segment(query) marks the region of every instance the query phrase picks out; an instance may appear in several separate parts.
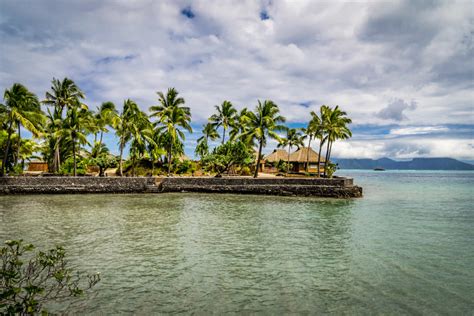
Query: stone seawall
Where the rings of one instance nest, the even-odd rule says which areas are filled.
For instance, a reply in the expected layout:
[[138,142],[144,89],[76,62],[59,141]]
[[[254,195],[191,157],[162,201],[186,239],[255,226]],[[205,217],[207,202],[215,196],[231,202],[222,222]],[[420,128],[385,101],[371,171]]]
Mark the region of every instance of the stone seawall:
[[225,177],[221,178],[201,177],[176,177],[164,178],[126,177],[122,178],[116,177],[107,178],[89,177],[5,177],[0,179],[0,194],[60,194],[83,193],[150,193],[183,192],[229,193],[248,194],[291,195],[349,198],[362,196],[362,188],[353,185],[353,179],[349,178],[322,179],[316,178],[273,178]]

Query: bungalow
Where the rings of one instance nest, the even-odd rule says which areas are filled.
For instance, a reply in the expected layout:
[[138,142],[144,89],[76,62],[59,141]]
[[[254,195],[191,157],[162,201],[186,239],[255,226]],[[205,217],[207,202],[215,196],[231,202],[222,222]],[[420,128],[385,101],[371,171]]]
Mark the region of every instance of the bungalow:
[[[305,172],[306,162],[309,157],[309,161],[308,172],[317,172],[318,154],[311,148],[306,147],[302,147],[288,156],[288,152],[283,149],[277,149],[268,155],[263,158],[260,165],[260,171],[272,173],[273,172],[278,172],[276,165],[280,160],[286,162],[289,160],[290,164],[290,172]],[[324,163],[325,161],[323,157],[321,157],[321,161],[320,172],[324,171]]]
[[[307,162],[309,163],[308,168],[308,172],[317,172],[319,155],[311,148],[306,147],[302,147],[290,155],[289,160],[292,165],[291,170],[294,172],[304,172]],[[320,171],[321,173],[324,169],[325,160],[324,157],[321,157],[321,161]]]

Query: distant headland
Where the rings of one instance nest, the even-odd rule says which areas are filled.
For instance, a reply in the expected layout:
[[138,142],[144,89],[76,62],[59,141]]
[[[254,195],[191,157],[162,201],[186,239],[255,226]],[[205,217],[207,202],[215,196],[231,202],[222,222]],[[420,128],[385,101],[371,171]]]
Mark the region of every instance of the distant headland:
[[393,170],[474,170],[474,165],[451,158],[413,158],[412,160],[404,161],[397,161],[389,158],[373,159],[346,159],[332,158],[335,161],[340,169],[366,169],[383,168],[388,170],[392,169]]

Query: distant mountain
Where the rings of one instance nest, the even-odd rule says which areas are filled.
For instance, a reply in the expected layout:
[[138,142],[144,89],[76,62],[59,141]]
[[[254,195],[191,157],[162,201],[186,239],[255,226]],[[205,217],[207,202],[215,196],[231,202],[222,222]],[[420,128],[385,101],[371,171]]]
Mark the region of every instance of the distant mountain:
[[334,162],[337,163],[340,169],[366,169],[383,168],[388,170],[392,169],[407,170],[474,170],[474,165],[466,163],[450,158],[415,158],[409,161],[397,161],[387,158],[375,159],[343,159],[333,158]]

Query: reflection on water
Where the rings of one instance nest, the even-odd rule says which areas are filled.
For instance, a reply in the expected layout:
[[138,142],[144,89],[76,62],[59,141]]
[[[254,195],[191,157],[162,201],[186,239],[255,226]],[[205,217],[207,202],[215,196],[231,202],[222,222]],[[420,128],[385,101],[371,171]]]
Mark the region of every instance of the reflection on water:
[[[286,197],[192,194],[134,195],[5,196],[0,198],[0,235],[1,239],[22,238],[46,248],[61,242],[68,250],[73,264],[83,271],[101,271],[102,281],[97,288],[97,295],[89,300],[85,306],[52,306],[58,310],[79,311],[83,313],[151,312],[218,313],[230,312],[265,313],[402,313],[467,313],[473,306],[472,237],[473,213],[466,195],[471,189],[457,177],[448,184],[458,189],[439,196],[436,185],[431,190],[427,179],[424,198],[417,197],[393,180],[368,176],[358,175],[358,183],[363,182],[366,197],[355,200],[338,200]],[[447,213],[445,205],[451,205]]]

